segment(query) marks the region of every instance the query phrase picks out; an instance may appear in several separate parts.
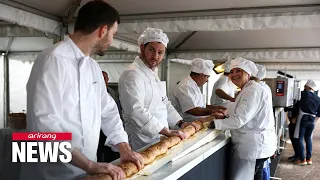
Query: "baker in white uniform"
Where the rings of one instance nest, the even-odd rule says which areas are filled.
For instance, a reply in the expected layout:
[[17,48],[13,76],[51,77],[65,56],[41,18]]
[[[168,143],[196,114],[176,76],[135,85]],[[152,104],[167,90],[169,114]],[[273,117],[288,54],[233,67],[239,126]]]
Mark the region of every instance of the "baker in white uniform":
[[183,118],[183,121],[189,122],[193,122],[197,119],[210,115],[216,112],[220,112],[223,113],[222,108],[225,109],[224,107],[216,107],[211,105],[207,105],[205,99],[204,95],[201,91],[199,87],[201,87],[207,82],[209,77],[213,74],[213,69],[214,65],[212,60],[206,60],[199,58],[197,58],[192,61],[191,66],[191,74],[180,81],[175,89],[173,98],[171,99],[172,104]]
[[231,67],[230,76],[233,83],[242,89],[236,99],[234,108],[227,108],[228,111],[233,109],[233,112],[229,112],[229,117],[224,119],[215,119],[211,124],[211,128],[222,130],[232,130],[232,135],[231,137],[233,145],[231,176],[231,179],[242,180],[262,179],[263,169],[263,164],[269,157],[273,155],[276,149],[276,143],[277,143],[274,124],[274,120],[271,94],[258,82],[251,80],[251,76],[256,74],[258,70],[255,64],[251,61],[241,58],[237,58],[231,61]]
[[112,42],[120,20],[117,10],[112,7],[104,1],[90,1],[81,8],[77,17],[73,34],[61,42],[39,54],[34,63],[27,85],[27,130],[34,132],[71,132],[72,136],[71,145],[72,161],[68,163],[22,163],[20,179],[31,180],[44,180],[48,179],[53,180],[66,180],[75,179],[85,174],[98,174],[103,173],[110,174],[113,179],[119,180],[124,178],[124,172],[117,166],[107,163],[96,163],[96,156],[99,138],[100,127],[107,137],[106,144],[118,150],[122,161],[131,161],[135,163],[140,170],[143,166],[143,161],[141,155],[132,151],[128,143],[128,137],[125,131],[115,102],[108,93],[98,63],[89,56],[95,53],[99,55],[103,55]]
[[182,131],[168,129],[178,125],[182,128],[190,124],[194,125],[196,127],[193,123],[182,122],[182,118],[172,105],[166,95],[166,91],[165,82],[161,82],[157,74],[157,66],[161,63],[166,51],[169,40],[166,34],[161,29],[151,28],[147,28],[141,35],[138,40],[138,44],[140,45],[140,55],[136,57],[133,63],[124,71],[119,80],[119,90],[120,100],[123,111],[123,118],[125,126],[125,129],[129,136],[129,142],[133,149],[136,150],[160,139],[160,135],[171,136],[178,136],[182,139],[184,139],[185,135]]
[[210,103],[211,105],[222,106],[226,107],[228,103],[236,101],[235,100],[235,95],[236,87],[228,77],[231,69],[231,60],[228,60],[223,64],[224,72],[214,84],[211,97],[210,99]]

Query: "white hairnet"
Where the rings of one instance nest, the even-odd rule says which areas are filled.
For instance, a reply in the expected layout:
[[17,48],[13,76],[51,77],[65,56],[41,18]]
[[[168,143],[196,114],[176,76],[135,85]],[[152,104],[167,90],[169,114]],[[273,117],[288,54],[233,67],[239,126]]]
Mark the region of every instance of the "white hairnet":
[[163,31],[163,30],[155,28],[150,28],[148,27],[140,36],[138,39],[138,43],[139,45],[144,44],[151,42],[161,42],[167,49],[167,45],[169,41],[169,40],[167,36]]
[[314,81],[309,79],[305,85],[313,89],[313,90],[317,90],[317,87]]
[[231,60],[227,60],[222,66],[222,67],[224,70],[224,72],[229,73],[231,70]]
[[266,70],[264,66],[259,64],[256,64],[256,66],[258,70],[257,74],[254,76],[260,80],[264,79],[266,76]]
[[241,57],[239,57],[231,61],[231,69],[235,68],[239,68],[243,70],[249,74],[250,76],[252,75],[256,75],[258,71],[258,70],[254,62],[251,61],[243,58]]
[[196,58],[192,61],[191,66],[191,71],[197,73],[202,73],[206,75],[210,75],[209,76],[213,73],[213,69],[214,65],[212,61],[213,60],[205,60],[200,58]]

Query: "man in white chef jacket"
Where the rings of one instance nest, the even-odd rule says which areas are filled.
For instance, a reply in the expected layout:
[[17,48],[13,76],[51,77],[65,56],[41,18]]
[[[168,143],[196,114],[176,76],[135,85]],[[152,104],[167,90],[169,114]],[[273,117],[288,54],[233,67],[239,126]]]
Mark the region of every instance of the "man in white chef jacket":
[[222,106],[227,107],[227,104],[235,101],[235,95],[236,87],[228,77],[231,69],[231,60],[228,60],[223,64],[224,72],[214,84],[211,97],[210,102],[211,105]]
[[182,139],[184,139],[185,135],[182,131],[169,129],[170,126],[172,128],[178,124],[182,128],[190,124],[195,125],[192,123],[183,123],[181,117],[171,104],[166,95],[166,91],[165,82],[161,82],[156,73],[157,66],[161,63],[166,51],[169,40],[167,36],[161,29],[153,28],[147,28],[141,35],[138,40],[138,44],[140,45],[140,55],[136,57],[133,63],[124,71],[119,80],[119,92],[121,105],[123,113],[123,118],[126,132],[128,133],[130,145],[135,150],[139,149],[160,139],[160,135],[169,136],[178,136]]
[[208,78],[213,74],[213,69],[214,65],[212,60],[206,60],[199,58],[195,58],[191,64],[191,71],[190,75],[186,77],[178,83],[177,87],[175,88],[174,95],[171,101],[175,108],[183,118],[183,121],[192,122],[200,118],[205,117],[212,114],[216,112],[223,112],[221,108],[226,109],[222,107],[217,107],[206,104],[205,98],[200,89],[204,84],[208,82]]
[[20,179],[33,180],[39,179],[62,180],[76,179],[80,176],[86,173],[91,174],[96,174],[105,173],[111,175],[113,179],[124,179],[124,173],[119,167],[108,163],[96,163],[96,154],[98,146],[100,127],[107,136],[106,144],[113,147],[119,151],[122,161],[133,161],[140,170],[143,164],[141,155],[132,151],[128,143],[128,137],[125,131],[115,102],[107,92],[104,80],[98,63],[89,56],[93,54],[103,55],[112,42],[120,21],[119,15],[116,9],[103,1],[90,1],[81,8],[77,17],[74,29],[74,33],[61,42],[39,54],[34,63],[27,85],[27,130],[35,132],[71,132],[72,136],[71,145],[72,161],[68,163],[22,163]]

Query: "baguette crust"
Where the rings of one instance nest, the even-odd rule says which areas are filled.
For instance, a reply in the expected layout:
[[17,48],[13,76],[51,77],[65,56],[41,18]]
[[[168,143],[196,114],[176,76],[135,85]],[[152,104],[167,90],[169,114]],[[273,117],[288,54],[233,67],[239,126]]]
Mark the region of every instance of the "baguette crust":
[[[172,137],[164,138],[159,142],[151,146],[145,150],[139,153],[142,155],[145,166],[153,162],[156,158],[157,157],[166,153],[169,149],[178,144],[182,141],[178,136],[174,136]],[[137,167],[134,163],[130,162],[126,162],[119,165],[118,166],[124,171],[126,178],[130,177],[137,173],[138,172],[138,168]],[[107,180],[112,179],[110,175],[104,174],[100,174],[98,175],[88,176],[83,180]],[[180,130],[185,133],[186,137],[188,138],[195,134],[197,130],[192,126],[190,125]],[[200,130],[204,128],[202,121],[195,121],[194,123],[197,125]]]

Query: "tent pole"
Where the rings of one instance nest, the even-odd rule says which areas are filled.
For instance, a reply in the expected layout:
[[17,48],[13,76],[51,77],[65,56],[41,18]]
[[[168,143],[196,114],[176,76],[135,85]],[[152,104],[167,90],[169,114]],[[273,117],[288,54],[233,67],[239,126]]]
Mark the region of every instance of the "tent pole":
[[4,55],[4,112],[4,127],[8,127],[8,123],[10,111],[10,94],[9,69],[9,60],[8,55],[11,45],[12,45],[13,37],[10,37],[8,42],[7,49]]

